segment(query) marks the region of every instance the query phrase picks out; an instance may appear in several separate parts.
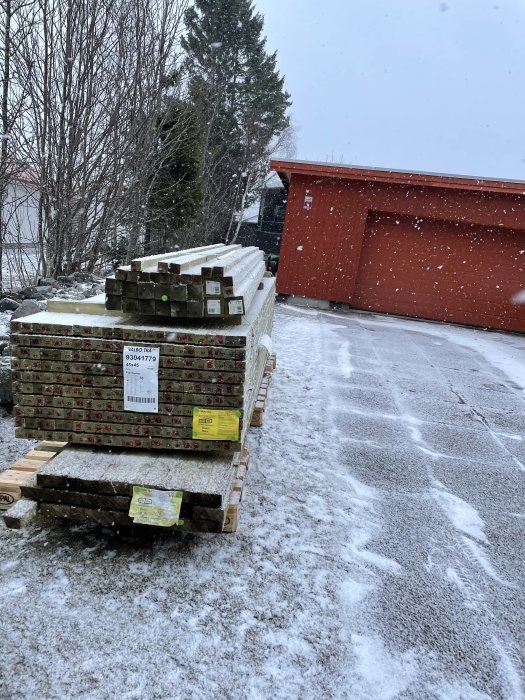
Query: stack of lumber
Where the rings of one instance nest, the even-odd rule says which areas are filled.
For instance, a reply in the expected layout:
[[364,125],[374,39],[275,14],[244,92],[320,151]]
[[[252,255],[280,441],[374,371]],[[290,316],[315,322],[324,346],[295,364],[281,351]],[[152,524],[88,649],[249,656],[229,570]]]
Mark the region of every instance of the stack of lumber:
[[49,517],[94,522],[103,525],[130,526],[137,525],[129,514],[134,487],[139,486],[160,491],[172,491],[183,492],[178,523],[162,529],[196,532],[234,532],[237,526],[238,506],[242,493],[244,476],[248,466],[248,451],[245,449],[230,456],[217,454],[193,455],[186,453],[158,453],[153,460],[150,454],[141,450],[115,451],[74,446],[66,448],[45,463],[33,474],[28,473],[20,487],[22,498],[4,517],[6,525],[16,528],[24,525],[38,514]]
[[[60,310],[41,312],[12,322],[12,362],[17,437],[116,447],[238,452],[244,441],[268,356],[264,337],[271,334],[275,294],[275,278],[263,277],[260,289],[254,292],[249,308],[240,325],[217,328],[162,325],[158,320],[120,317],[105,311],[103,304],[91,303],[90,313],[75,313],[78,302],[61,302]],[[143,408],[125,409],[124,393],[125,383],[123,359],[131,344],[159,352],[156,412],[145,412]],[[195,410],[238,411],[239,423],[237,432],[226,439],[195,437]],[[227,274],[230,269],[226,264],[220,269]]]
[[114,276],[106,278],[106,308],[111,311],[120,311],[130,314],[154,317],[184,319],[208,319],[238,321],[248,310],[265,273],[264,252],[256,247],[243,248],[239,245],[218,245],[205,247],[143,258],[132,261],[131,265],[118,268]]

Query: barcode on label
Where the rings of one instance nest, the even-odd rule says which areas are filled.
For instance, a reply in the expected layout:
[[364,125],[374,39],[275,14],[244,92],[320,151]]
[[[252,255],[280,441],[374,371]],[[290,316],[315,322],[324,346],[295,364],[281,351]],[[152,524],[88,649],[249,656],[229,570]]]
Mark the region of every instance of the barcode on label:
[[221,304],[219,300],[208,300],[207,303],[207,313],[210,315],[220,315],[221,313]]
[[221,285],[219,282],[213,281],[206,281],[206,294],[209,295],[220,295],[221,293]]
[[146,404],[151,404],[156,403],[156,398],[153,397],[151,398],[132,396],[127,396],[127,401],[135,403]]
[[230,315],[241,315],[244,313],[243,300],[234,300],[236,299],[228,301],[228,309]]

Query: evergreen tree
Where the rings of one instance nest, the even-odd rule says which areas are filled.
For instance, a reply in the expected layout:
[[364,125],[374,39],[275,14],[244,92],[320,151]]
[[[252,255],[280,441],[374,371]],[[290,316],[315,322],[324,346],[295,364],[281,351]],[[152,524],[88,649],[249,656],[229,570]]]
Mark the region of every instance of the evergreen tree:
[[195,0],[194,6],[188,9],[185,17],[187,32],[183,42],[190,77],[189,88],[190,100],[201,117],[204,127],[200,166],[201,180],[205,191],[204,202],[195,224],[201,231],[203,239],[225,238],[231,226],[235,211],[249,202],[249,194],[256,184],[258,172],[267,167],[266,158],[270,142],[288,126],[287,110],[290,104],[289,95],[284,88],[284,78],[280,76],[276,67],[276,54],[269,55],[266,51],[262,16],[255,13],[251,0]]
[[159,126],[159,138],[157,156],[158,167],[153,177],[150,188],[148,218],[145,245],[145,249],[150,253],[186,246],[187,240],[186,229],[197,213],[203,201],[203,187],[200,178],[200,171],[202,140],[202,126],[192,107],[179,100],[167,107]]

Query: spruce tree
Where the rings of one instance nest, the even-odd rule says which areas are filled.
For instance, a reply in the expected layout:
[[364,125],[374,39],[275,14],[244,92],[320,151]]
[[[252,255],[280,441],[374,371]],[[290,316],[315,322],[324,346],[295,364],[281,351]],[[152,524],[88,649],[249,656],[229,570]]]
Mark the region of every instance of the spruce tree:
[[146,252],[151,253],[164,251],[178,247],[184,247],[188,243],[186,230],[202,204],[204,192],[200,176],[202,125],[191,106],[181,101],[176,101],[167,106],[159,124],[159,134],[156,158],[158,165],[150,185],[149,206],[145,245]]
[[256,185],[255,172],[265,168],[268,144],[288,126],[287,110],[290,104],[289,95],[284,88],[284,78],[280,76],[276,66],[276,55],[266,53],[262,15],[255,13],[251,0],[196,0],[185,16],[187,31],[183,41],[190,78],[189,87],[190,98],[204,125],[200,167],[201,179],[205,193],[203,206],[196,222],[204,238],[211,240],[225,237],[231,227],[234,211],[247,202],[246,196]]

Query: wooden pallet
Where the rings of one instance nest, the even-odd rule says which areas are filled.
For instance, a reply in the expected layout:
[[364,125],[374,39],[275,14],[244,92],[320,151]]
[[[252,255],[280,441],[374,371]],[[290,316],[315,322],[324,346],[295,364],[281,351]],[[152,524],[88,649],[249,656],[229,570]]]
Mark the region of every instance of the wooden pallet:
[[8,469],[0,474],[0,510],[7,510],[19,500],[21,496],[21,485],[33,474],[66,446],[67,443],[51,441],[43,441],[16,462]]
[[262,427],[263,423],[263,417],[266,405],[268,391],[272,375],[276,365],[276,354],[271,354],[268,358],[266,363],[264,372],[252,415],[250,425],[252,427]]
[[245,479],[248,468],[249,460],[249,452],[247,448],[243,448],[237,472],[234,479],[228,508],[225,521],[223,527],[223,533],[232,533],[236,532],[238,526],[239,508],[243,496]]

